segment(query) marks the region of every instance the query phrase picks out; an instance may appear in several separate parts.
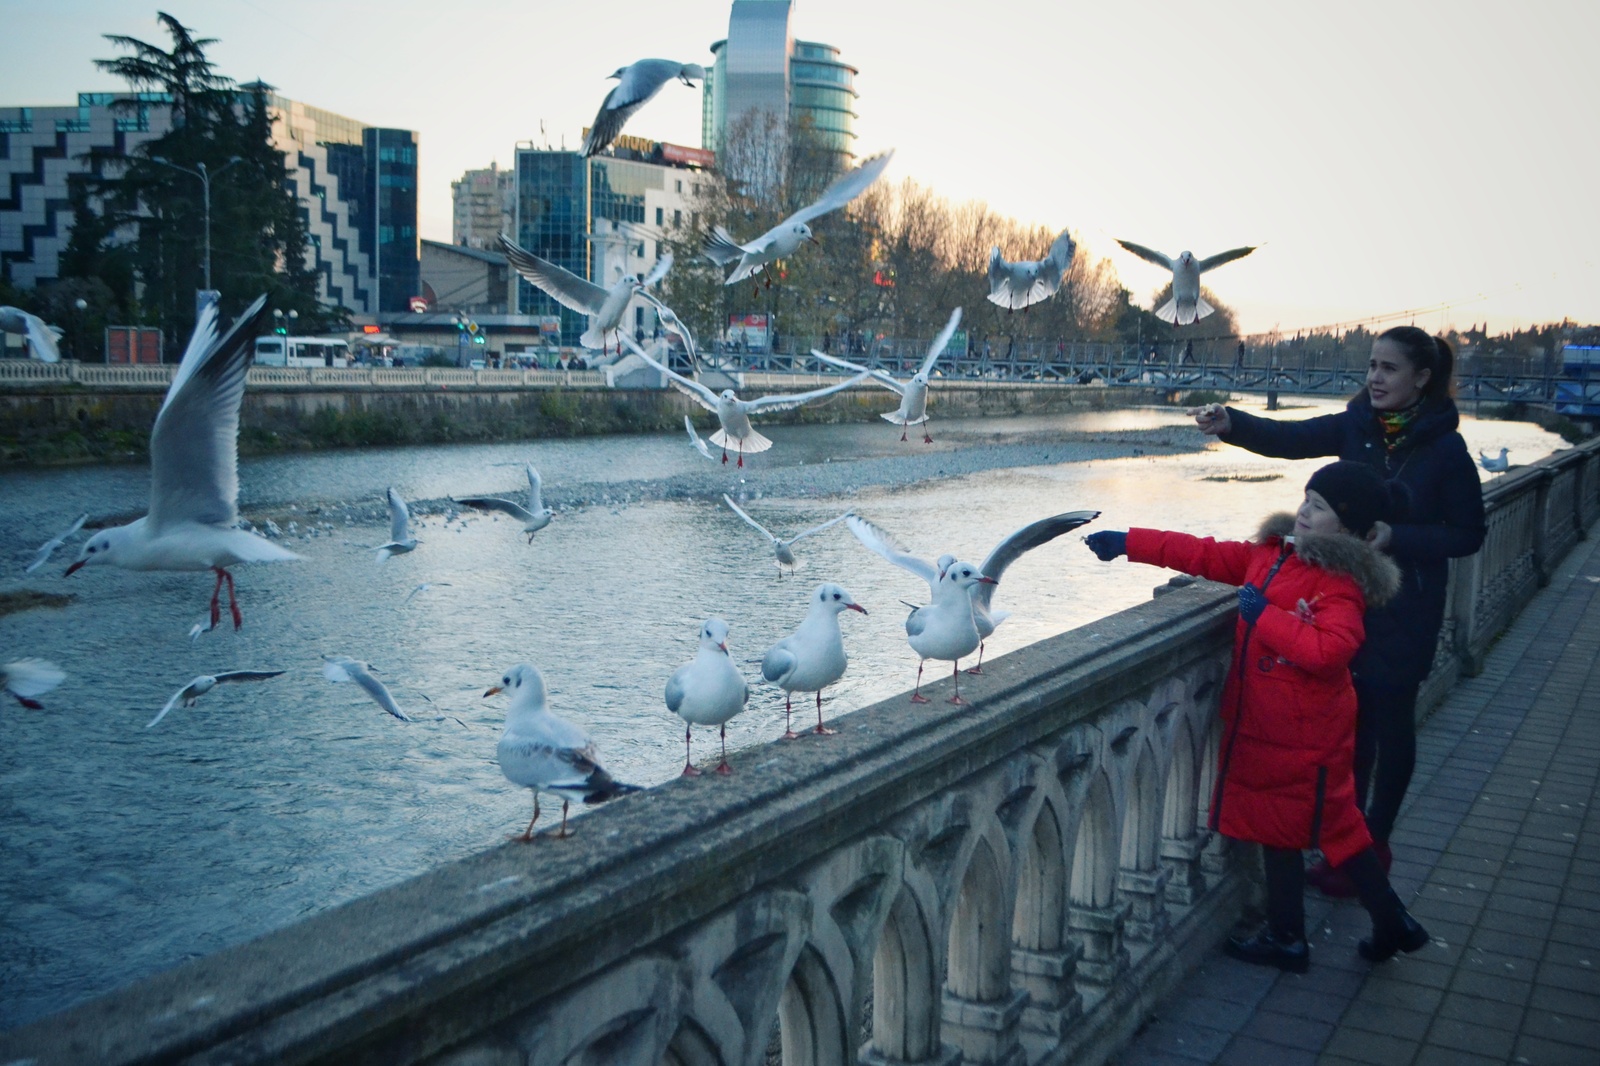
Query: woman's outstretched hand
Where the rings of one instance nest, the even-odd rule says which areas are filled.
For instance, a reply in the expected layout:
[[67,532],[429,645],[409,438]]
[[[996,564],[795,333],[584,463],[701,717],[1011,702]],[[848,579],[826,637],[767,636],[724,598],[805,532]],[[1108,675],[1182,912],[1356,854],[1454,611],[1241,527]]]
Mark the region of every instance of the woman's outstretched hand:
[[1197,426],[1203,434],[1222,437],[1231,431],[1231,421],[1227,408],[1220,404],[1213,403],[1186,409],[1186,414],[1195,418]]
[[1108,562],[1126,554],[1127,532],[1102,530],[1085,536],[1084,541],[1100,560]]

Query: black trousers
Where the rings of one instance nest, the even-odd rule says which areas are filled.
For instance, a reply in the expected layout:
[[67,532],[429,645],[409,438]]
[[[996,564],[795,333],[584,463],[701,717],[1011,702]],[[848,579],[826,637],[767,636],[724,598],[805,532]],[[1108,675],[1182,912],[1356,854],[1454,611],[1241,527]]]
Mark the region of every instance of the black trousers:
[[1419,685],[1385,685],[1358,678],[1354,679],[1358,702],[1354,765],[1356,795],[1375,843],[1386,845],[1413,775],[1416,756],[1415,711]]
[[[1267,922],[1274,935],[1282,940],[1305,940],[1304,886],[1305,882],[1303,858],[1301,850],[1263,846],[1263,860],[1265,875]],[[1341,869],[1349,875],[1376,929],[1392,928],[1401,922],[1404,911],[1403,905],[1392,888],[1379,858],[1373,848],[1369,847],[1344,862]]]

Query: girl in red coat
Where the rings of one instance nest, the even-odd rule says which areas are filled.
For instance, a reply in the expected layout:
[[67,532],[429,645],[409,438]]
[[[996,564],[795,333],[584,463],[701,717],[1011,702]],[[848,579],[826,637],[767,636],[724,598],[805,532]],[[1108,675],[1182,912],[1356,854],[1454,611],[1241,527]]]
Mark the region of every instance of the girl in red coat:
[[1253,542],[1227,542],[1147,529],[1092,534],[1085,540],[1103,561],[1122,555],[1239,587],[1239,614],[1232,665],[1222,698],[1223,733],[1210,827],[1230,837],[1263,844],[1268,922],[1252,936],[1229,938],[1224,951],[1246,961],[1304,973],[1310,963],[1304,927],[1302,848],[1320,848],[1329,864],[1349,874],[1374,924],[1373,937],[1360,943],[1360,954],[1374,962],[1421,948],[1429,934],[1410,916],[1390,885],[1357,804],[1352,766],[1357,701],[1348,666],[1362,644],[1364,611],[1393,597],[1401,584],[1397,566],[1368,543],[1367,536],[1394,511],[1390,487],[1372,466],[1342,460],[1315,472],[1297,514],[1270,517]]

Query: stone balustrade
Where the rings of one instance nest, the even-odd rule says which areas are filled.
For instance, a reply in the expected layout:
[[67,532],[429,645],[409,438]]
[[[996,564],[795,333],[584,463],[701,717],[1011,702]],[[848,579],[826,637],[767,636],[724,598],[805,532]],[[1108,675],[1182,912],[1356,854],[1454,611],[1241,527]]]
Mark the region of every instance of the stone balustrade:
[[[468,388],[565,387],[598,388],[611,384],[603,370],[576,371],[541,369],[514,370],[494,369],[367,367],[338,368],[322,367],[269,367],[257,365],[248,370],[247,384],[256,387],[285,388],[449,387]],[[86,364],[67,360],[52,364],[33,360],[0,360],[0,389],[73,384],[98,388],[163,389],[171,383],[177,364],[131,365]]]
[[[1216,713],[1237,611],[1232,590],[1194,582],[1139,606],[996,659],[965,687],[971,706],[947,705],[948,681],[927,687],[933,704],[913,707],[903,695],[834,719],[838,736],[771,743],[736,755],[734,776],[682,779],[611,803],[576,821],[574,839],[498,847],[0,1037],[0,1062],[428,1063],[437,1066],[703,1066],[1101,1063],[1119,1048],[1183,971],[1233,923],[1250,885],[1228,842],[1205,831],[1218,736]],[[1450,659],[1483,648],[1600,512],[1599,443],[1559,454],[1488,486],[1491,538],[1480,558],[1456,569]]]

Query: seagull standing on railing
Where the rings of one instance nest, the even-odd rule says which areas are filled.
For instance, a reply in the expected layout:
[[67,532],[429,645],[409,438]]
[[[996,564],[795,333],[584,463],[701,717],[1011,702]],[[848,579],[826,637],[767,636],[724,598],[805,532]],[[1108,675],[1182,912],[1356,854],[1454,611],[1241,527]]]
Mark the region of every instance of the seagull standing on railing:
[[1486,455],[1480,450],[1479,455],[1479,464],[1486,471],[1493,473],[1502,473],[1509,470],[1508,449],[1501,446],[1498,456],[1493,458]]
[[848,664],[838,617],[846,609],[868,614],[845,589],[834,583],[824,583],[813,592],[807,614],[793,634],[779,641],[769,649],[762,661],[763,678],[785,690],[786,739],[795,739],[796,735],[790,727],[792,693],[810,691],[815,693],[818,722],[814,732],[819,735],[830,735],[837,732],[822,725],[821,690],[842,678]]
[[1189,325],[1213,313],[1215,308],[1202,298],[1200,292],[1200,276],[1205,272],[1248,255],[1254,251],[1256,246],[1246,246],[1219,253],[1203,260],[1196,260],[1190,251],[1185,250],[1175,259],[1141,245],[1129,241],[1118,239],[1117,243],[1132,254],[1172,272],[1171,298],[1153,313],[1164,321],[1180,325]]
[[1044,301],[1058,292],[1075,255],[1076,246],[1068,231],[1063,231],[1055,240],[1043,260],[1006,262],[998,245],[992,247],[988,265],[989,301],[1009,311],[1020,309],[1026,311],[1031,305]]
[[24,335],[27,339],[30,357],[43,362],[54,363],[61,361],[56,338],[59,332],[37,316],[12,306],[0,306],[0,332]]
[[722,758],[715,772],[726,775],[732,772],[726,760],[725,724],[745,709],[749,695],[749,686],[739,669],[733,665],[727,646],[729,626],[723,619],[712,617],[701,625],[698,650],[694,659],[677,669],[668,680],[665,690],[667,708],[685,721],[686,762],[681,776],[698,776],[702,773],[692,765],[691,748],[692,725],[719,725],[722,745]]
[[882,385],[901,396],[901,402],[896,411],[882,414],[882,418],[903,428],[901,441],[907,441],[906,426],[924,423],[924,443],[932,443],[932,439],[926,428],[928,393],[933,366],[943,353],[961,320],[963,310],[958,307],[953,312],[945,327],[934,340],[918,372],[903,384],[884,371],[871,369],[812,349],[812,356],[822,361],[846,369],[869,374]]
[[66,570],[67,576],[89,564],[106,564],[132,570],[214,570],[217,579],[210,605],[213,626],[220,620],[220,595],[224,580],[228,585],[232,618],[236,629],[243,624],[228,566],[246,563],[294,560],[301,557],[238,527],[237,436],[246,374],[265,313],[265,295],[248,308],[224,337],[217,338],[216,304],[202,310],[193,335],[167,393],[150,437],[152,477],[149,514],[130,524],[99,531],[87,541],[79,559]]
[[687,86],[693,87],[695,80],[702,80],[707,76],[704,68],[697,64],[661,59],[644,59],[617,70],[609,78],[618,80],[618,84],[608,93],[585,138],[580,151],[583,157],[593,156],[610,145],[621,132],[626,121],[675,77]]
[[649,274],[642,279],[632,274],[623,276],[608,290],[523,249],[502,232],[499,238],[501,246],[513,268],[525,279],[564,306],[588,316],[588,327],[580,338],[580,345],[606,353],[612,343],[625,337],[627,311],[635,295],[660,281],[672,267],[673,258],[670,252],[661,256]]
[[643,351],[632,338],[622,335],[623,342],[649,365],[667,376],[672,384],[718,416],[720,428],[710,436],[711,443],[723,449],[722,462],[728,462],[727,448],[731,445],[738,451],[738,466],[743,468],[743,454],[764,452],[772,447],[772,442],[753,428],[749,416],[761,413],[785,411],[826,397],[854,386],[870,375],[865,371],[841,383],[798,394],[769,396],[751,400],[740,400],[731,389],[718,394],[698,382],[678,374]]

